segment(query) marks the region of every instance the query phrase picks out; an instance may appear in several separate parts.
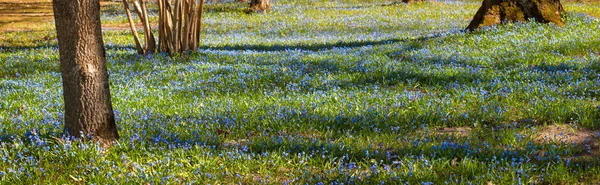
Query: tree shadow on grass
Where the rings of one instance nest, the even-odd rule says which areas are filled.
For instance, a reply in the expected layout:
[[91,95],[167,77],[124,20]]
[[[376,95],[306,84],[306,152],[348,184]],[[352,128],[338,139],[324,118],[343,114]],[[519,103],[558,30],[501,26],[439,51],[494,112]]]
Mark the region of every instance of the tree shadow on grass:
[[[361,70],[359,64],[338,64],[340,58],[333,58],[321,57],[317,59],[309,58],[291,61],[257,61],[241,62],[247,65],[255,66],[259,67],[264,66],[278,66],[282,69],[281,73],[274,76],[261,73],[256,81],[270,83],[271,88],[276,87],[280,89],[285,89],[291,84],[301,85],[300,92],[322,91],[332,87],[345,89],[377,85],[392,86],[400,84],[411,83],[419,84],[427,86],[442,86],[453,83],[468,83],[492,80],[483,75],[475,73],[460,73],[451,75],[430,73],[425,71],[410,71],[404,68],[389,69],[385,70],[378,69],[367,69]],[[399,47],[397,53],[404,53],[420,49],[421,43],[432,39],[446,36],[448,34],[430,34],[432,35],[408,39],[391,39],[375,41],[358,41],[316,44],[284,45],[267,46],[265,45],[245,45],[231,46],[209,47],[203,48],[209,50],[244,51],[251,50],[255,51],[282,52],[298,50],[305,51],[314,51],[318,52],[330,50],[336,48],[350,48],[398,43],[406,43],[405,47]],[[302,85],[301,77],[309,75],[312,76],[326,75],[324,74],[341,75],[347,75],[343,78],[328,81],[329,84],[313,85]],[[244,87],[232,88],[235,94],[235,89],[248,91],[265,89],[263,86],[257,87],[244,83]],[[232,68],[231,74],[244,73],[244,71],[235,71],[243,69]],[[438,60],[438,62],[445,62],[444,58],[432,58],[429,60]],[[399,59],[403,62],[414,62],[409,60]],[[181,93],[187,93],[184,89]],[[416,63],[415,66],[421,65]]]
[[[0,51],[6,54],[4,61],[0,61],[0,64],[4,64],[4,67],[0,69],[0,77],[12,77],[14,78],[27,75],[51,72],[60,72],[58,56],[54,57],[50,56],[44,56],[43,61],[37,60],[28,60],[29,56],[16,55],[16,54],[11,55],[10,53],[25,52],[33,55],[41,50],[55,50],[58,55],[58,46],[56,42],[49,43],[45,41],[31,44],[21,44],[6,46],[0,46]],[[107,52],[114,50],[131,50],[132,54],[127,54],[115,55],[118,57],[124,57],[131,58],[132,60],[140,56],[135,53],[135,48],[130,46],[110,45],[105,46]]]
[[[44,58],[40,58],[37,56],[22,56],[25,55],[36,55],[44,50],[53,50],[57,48],[43,44],[35,46],[0,46],[0,52],[4,53],[1,63],[3,67],[0,70],[0,77],[5,78],[15,78],[32,74],[35,74],[51,72],[59,72],[58,65],[58,60],[53,60],[51,56],[45,56]],[[15,52],[15,54],[11,54],[11,52]]]
[[[472,176],[466,175],[463,180],[475,180],[475,176],[486,175],[485,167],[478,169],[460,165],[463,160],[469,161],[474,160],[476,164],[485,164],[495,166],[497,162],[506,163],[515,162],[519,165],[528,164],[534,164],[538,166],[545,166],[549,164],[565,166],[570,172],[583,170],[587,167],[596,167],[600,166],[597,153],[589,154],[583,149],[586,143],[579,143],[568,153],[563,153],[564,147],[573,146],[569,144],[556,145],[552,143],[531,143],[525,147],[511,147],[507,148],[500,145],[489,146],[482,140],[480,135],[467,134],[463,139],[452,137],[427,135],[414,129],[402,129],[395,142],[383,144],[379,143],[353,143],[336,142],[347,135],[338,135],[318,136],[307,134],[303,134],[301,130],[295,129],[282,131],[274,129],[270,131],[266,131],[243,138],[227,136],[227,131],[212,130],[213,138],[204,140],[200,142],[194,141],[179,146],[185,148],[198,144],[204,147],[218,151],[222,150],[229,151],[242,151],[259,155],[284,152],[288,155],[310,155],[319,159],[321,155],[327,156],[323,163],[336,163],[343,166],[347,171],[353,164],[377,161],[377,167],[382,168],[386,166],[395,167],[401,167],[406,160],[415,159],[435,161],[447,164],[446,168],[434,171],[442,179],[446,179],[455,174],[461,174],[465,171],[473,172]],[[154,144],[156,146],[164,146],[170,143],[176,143],[187,140],[176,133],[160,133],[164,136],[148,136],[152,138],[162,138]],[[385,131],[381,132],[368,132],[361,133],[360,131],[351,135],[357,136],[391,134]],[[481,133],[490,133],[499,131],[488,130]],[[344,132],[344,128],[330,128],[334,130],[340,130]],[[178,149],[178,145],[169,149]],[[322,123],[326,125],[331,125],[331,123]],[[592,150],[598,150],[597,146]],[[359,170],[370,170],[368,169],[355,169]],[[265,126],[267,130],[272,129]],[[437,137],[434,139],[423,139]],[[403,140],[404,136],[409,136]]]
[[204,10],[205,13],[243,13],[248,9],[249,5],[248,3],[230,2],[227,2],[223,3],[216,3],[218,4],[212,3],[205,3]]
[[443,37],[447,34],[445,33],[440,33],[436,34],[430,34],[423,36],[412,38],[397,38],[378,40],[347,41],[340,41],[332,43],[324,43],[308,44],[304,43],[288,44],[260,45],[237,45],[215,46],[200,46],[199,49],[210,50],[239,51],[247,51],[270,52],[279,52],[300,50],[301,51],[323,51],[330,50],[336,48],[355,48],[367,46],[371,46],[391,44],[402,42],[423,42],[432,39]]
[[[329,168],[346,170],[344,172],[367,172],[377,175],[375,168],[379,170],[387,168],[403,168],[410,161],[422,162],[426,160],[444,167],[439,169],[432,169],[439,179],[447,179],[458,174],[462,175],[462,180],[477,180],[477,176],[487,175],[486,168],[509,167],[511,162],[518,166],[532,164],[537,166],[558,165],[566,167],[573,177],[578,175],[574,171],[586,170],[586,166],[594,168],[600,166],[599,157],[595,154],[591,155],[580,149],[571,150],[569,154],[563,152],[565,147],[551,143],[545,144],[531,143],[525,147],[504,147],[500,145],[485,145],[485,138],[481,140],[482,136],[471,133],[466,135],[462,138],[430,135],[419,129],[402,129],[393,132],[387,131],[375,132],[358,130],[352,135],[356,137],[355,142],[341,142],[347,135],[343,134],[322,136],[317,135],[303,134],[301,129],[287,128],[287,130],[278,130],[267,125],[263,128],[271,131],[241,128],[231,133],[226,129],[220,130],[218,125],[226,122],[216,122],[206,121],[217,118],[203,117],[156,114],[150,114],[147,121],[135,126],[137,130],[129,130],[129,134],[136,133],[136,135],[122,135],[124,140],[122,150],[117,152],[124,152],[141,147],[150,153],[156,150],[184,150],[199,147],[220,152],[240,152],[259,156],[277,154],[294,156],[299,155],[305,155],[310,159],[319,159],[318,162],[308,164],[317,167],[323,164],[334,164]],[[0,141],[4,143],[11,143],[15,137],[21,138],[26,145],[37,146],[38,142],[31,132],[21,136],[15,136],[8,133],[0,134]],[[177,121],[189,122],[185,125],[196,124],[214,124],[215,127],[202,130],[191,130],[182,124],[178,127],[186,127],[186,132],[169,131]],[[373,136],[382,134],[398,136],[390,142],[380,143],[370,140],[361,142],[362,136]],[[41,133],[40,138],[54,140],[56,133]],[[467,163],[473,163],[483,165],[490,165],[474,168]],[[357,168],[360,164],[373,166],[370,168]],[[403,178],[407,178],[411,175],[406,172],[399,175]],[[350,128],[331,128],[343,132]],[[337,123],[323,122],[315,124],[331,125]],[[486,130],[479,133],[491,133],[499,131]],[[45,144],[53,145],[62,143],[57,141]],[[530,172],[536,174],[544,174],[544,171]],[[326,169],[314,173],[324,173]],[[333,175],[326,178],[338,178]],[[132,141],[135,144],[128,148]]]
[[0,69],[0,78],[17,78],[29,75],[36,74],[52,72],[56,73],[60,72],[58,66],[58,61],[54,62],[46,62],[40,63],[36,62],[32,62],[14,61],[10,66],[6,68]]
[[[429,73],[420,71],[408,71],[402,68],[381,71],[361,70],[352,66],[355,64],[338,64],[337,58],[322,58],[314,59],[309,58],[290,61],[238,61],[246,65],[262,68],[266,66],[270,68],[281,68],[282,70],[272,74],[259,72],[258,76],[250,81],[254,83],[227,84],[228,93],[256,92],[271,88],[285,89],[292,84],[299,85],[300,92],[310,92],[327,90],[334,87],[343,89],[358,88],[376,85],[390,86],[411,83],[429,86],[444,86],[451,83],[471,83],[477,81],[491,80],[480,74],[474,73],[462,73],[450,75]],[[261,45],[204,47],[211,50],[240,51],[252,50],[276,52],[283,52],[293,50],[324,51],[336,48],[350,48],[377,45],[391,44],[401,42],[407,42],[406,47],[399,47],[397,52],[402,53],[420,49],[420,43],[425,42],[430,39],[445,37],[447,33],[443,33],[408,39],[391,39],[375,41],[356,41],[318,44],[310,45],[281,45],[271,46]],[[302,79],[307,76],[319,76],[324,74],[341,75],[347,75],[352,77],[335,79],[324,84],[303,84]],[[214,55],[200,52],[194,53],[188,58],[182,57],[170,59],[163,65],[172,65],[170,63],[180,65],[186,65],[191,62],[198,62],[198,59],[203,60],[203,56]],[[199,83],[203,82],[201,87],[192,89],[180,89],[174,93],[184,95],[197,94],[214,88],[206,89],[202,86],[212,86],[209,79],[197,79]],[[234,67],[227,70],[204,70],[212,74],[229,78],[227,75],[249,73],[243,69]],[[130,58],[126,60],[118,61],[136,62],[137,55],[133,53],[129,54],[125,53],[111,56],[119,59]],[[239,80],[246,81],[243,76],[235,76],[228,80],[234,81]],[[211,61],[207,58],[205,62],[221,63],[225,61]],[[217,90],[222,83],[216,81]],[[123,49],[118,47],[108,49]],[[445,59],[436,59],[442,61]]]
[[475,73],[461,73],[449,75],[450,74],[436,74],[424,72],[420,72],[401,70],[394,70],[381,73],[370,74],[366,73],[359,78],[354,78],[350,80],[343,80],[342,84],[342,88],[347,87],[358,87],[376,84],[387,86],[395,86],[399,84],[404,84],[409,85],[409,84],[426,87],[436,87],[453,88],[448,84],[472,84],[475,82],[483,82],[492,80],[491,78]]
[[[479,136],[469,134],[466,139],[441,136],[434,140],[423,140],[430,137],[426,135],[419,136],[415,130],[405,129],[403,133],[398,133],[397,142],[382,144],[377,143],[367,144],[355,144],[340,142],[334,142],[346,135],[328,136],[316,136],[302,133],[294,128],[291,133],[281,132],[281,130],[265,131],[259,134],[252,134],[245,138],[228,137],[226,131],[211,130],[213,137],[187,142],[189,136],[182,136],[177,133],[162,133],[148,137],[154,147],[163,145],[165,149],[172,149],[185,148],[197,145],[217,151],[223,150],[228,151],[241,151],[261,155],[284,152],[288,155],[313,155],[318,158],[322,155],[327,156],[323,163],[336,163],[349,171],[350,166],[371,161],[377,161],[377,167],[382,168],[386,166],[397,167],[408,159],[415,159],[436,161],[448,164],[445,168],[435,172],[442,179],[446,179],[455,174],[460,174],[465,171],[474,172],[473,176],[465,175],[466,180],[475,180],[475,176],[486,175],[485,168],[475,169],[461,165],[462,160],[475,160],[477,164],[481,163],[494,166],[498,161],[511,162],[522,164],[534,164],[538,166],[544,166],[548,164],[561,165],[569,168],[571,172],[581,170],[585,167],[597,167],[600,163],[599,159],[591,157],[582,150],[575,149],[571,154],[561,153],[561,146],[556,146],[552,144],[532,144],[530,148],[504,148],[500,146],[487,146],[481,141]],[[384,131],[379,133],[369,132],[352,134],[355,136],[389,134]],[[184,143],[184,144],[167,147],[173,143]],[[331,128],[335,130],[344,130],[340,128]],[[399,139],[408,136],[407,140]],[[370,170],[368,169],[355,169],[359,170]],[[263,129],[271,129],[267,127]]]

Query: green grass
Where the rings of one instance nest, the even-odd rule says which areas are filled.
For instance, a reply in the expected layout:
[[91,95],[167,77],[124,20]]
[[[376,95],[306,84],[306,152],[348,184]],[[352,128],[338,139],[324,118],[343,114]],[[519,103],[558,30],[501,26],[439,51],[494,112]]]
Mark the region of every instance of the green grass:
[[[370,184],[383,183],[486,184],[545,184],[595,184],[600,182],[597,136],[590,136],[587,143],[542,143],[538,137],[541,131],[549,125],[566,124],[581,130],[597,130],[600,110],[598,99],[600,60],[600,20],[583,13],[599,10],[597,5],[566,4],[565,27],[559,27],[531,22],[492,27],[471,33],[462,32],[481,3],[477,2],[418,3],[411,5],[380,6],[390,1],[276,1],[268,14],[245,14],[240,4],[208,4],[202,48],[188,56],[169,56],[161,54],[145,57],[137,55],[129,31],[108,29],[104,32],[114,106],[121,140],[108,151],[95,145],[62,140],[62,92],[55,35],[51,27],[41,32],[6,32],[0,42],[0,124],[0,183],[25,184],[228,184],[232,183],[301,184]],[[107,7],[102,19],[107,25],[125,23],[125,16],[115,7]],[[465,133],[443,134],[440,129],[466,127],[473,129]]]

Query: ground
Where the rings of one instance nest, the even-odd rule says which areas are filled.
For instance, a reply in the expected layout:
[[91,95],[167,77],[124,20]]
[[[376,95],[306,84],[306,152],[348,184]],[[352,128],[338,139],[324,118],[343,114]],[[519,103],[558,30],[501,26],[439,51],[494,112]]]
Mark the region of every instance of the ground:
[[[188,55],[171,56],[164,54],[137,56],[121,5],[110,1],[101,8],[114,108],[121,138],[115,146],[105,149],[96,144],[74,142],[62,136],[62,105],[58,53],[51,17],[4,24],[0,42],[0,138],[0,182],[19,184],[169,184],[257,184],[336,184],[431,184],[598,184],[600,180],[599,139],[600,103],[597,99],[600,85],[600,20],[596,17],[600,9],[596,3],[566,2],[565,27],[529,22],[490,27],[471,33],[463,31],[481,3],[470,1],[452,1],[406,5],[383,0],[375,1],[340,0],[335,2],[306,0],[278,0],[269,14],[245,14],[243,3],[208,4],[202,43],[199,50]],[[13,13],[8,17],[49,16],[48,5],[35,4],[25,14]]]

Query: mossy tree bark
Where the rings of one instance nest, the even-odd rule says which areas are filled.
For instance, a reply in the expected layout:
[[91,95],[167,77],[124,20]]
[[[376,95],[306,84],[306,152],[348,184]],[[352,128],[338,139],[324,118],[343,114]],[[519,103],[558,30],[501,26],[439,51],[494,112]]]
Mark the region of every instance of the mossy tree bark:
[[250,5],[250,10],[255,11],[253,12],[258,12],[260,13],[265,12],[270,9],[270,0],[251,0]]
[[73,137],[80,138],[83,133],[85,139],[89,137],[106,145],[119,138],[116,127],[114,114],[112,109],[104,45],[102,38],[100,19],[100,5],[99,0],[53,0],[53,5],[60,57],[60,67],[63,85],[65,131]]
[[557,25],[562,26],[561,14],[564,10],[559,0],[484,0],[480,8],[467,28],[467,30],[474,30],[486,26],[490,26],[507,22],[528,21],[526,20],[533,19],[538,22],[547,23],[553,23]]

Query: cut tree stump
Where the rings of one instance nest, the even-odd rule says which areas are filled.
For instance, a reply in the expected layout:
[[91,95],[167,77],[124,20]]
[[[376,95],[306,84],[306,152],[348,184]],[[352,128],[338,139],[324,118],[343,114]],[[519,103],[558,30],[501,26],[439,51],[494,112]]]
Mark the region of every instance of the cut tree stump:
[[517,22],[519,21],[524,22],[528,20],[533,19],[538,22],[545,23],[553,23],[560,26],[564,26],[561,18],[561,14],[564,10],[559,0],[484,0],[482,5],[475,15],[473,19],[466,29],[472,31],[482,27],[509,22]]

